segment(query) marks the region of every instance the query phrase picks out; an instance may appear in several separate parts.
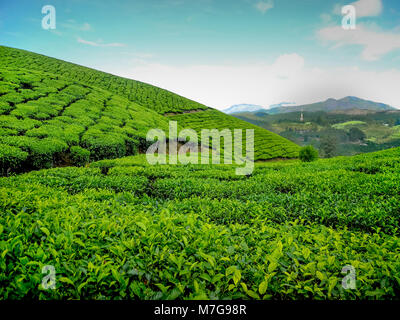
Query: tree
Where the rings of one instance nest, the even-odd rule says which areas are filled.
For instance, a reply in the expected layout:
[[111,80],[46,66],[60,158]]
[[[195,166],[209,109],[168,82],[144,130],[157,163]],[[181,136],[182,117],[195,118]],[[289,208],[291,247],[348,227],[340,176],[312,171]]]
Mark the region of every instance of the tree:
[[324,126],[327,124],[327,121],[325,117],[321,115],[319,115],[316,120],[315,122],[319,125]]
[[302,162],[310,162],[314,161],[318,159],[318,152],[313,146],[309,145],[301,148],[299,153],[299,157]]
[[354,142],[355,141],[364,141],[364,140],[366,137],[365,133],[361,130],[358,128],[354,127],[350,129],[349,134],[349,140]]
[[326,158],[330,158],[334,156],[335,156],[337,149],[337,141],[336,137],[332,136],[324,136],[320,141],[320,150]]

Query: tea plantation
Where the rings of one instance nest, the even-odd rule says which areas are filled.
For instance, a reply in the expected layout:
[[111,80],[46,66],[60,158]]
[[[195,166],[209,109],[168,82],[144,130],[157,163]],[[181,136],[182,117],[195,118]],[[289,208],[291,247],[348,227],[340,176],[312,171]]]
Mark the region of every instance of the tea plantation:
[[[162,89],[153,86],[29,52],[0,46],[0,176],[0,242],[0,299],[397,299],[400,294],[400,148],[369,154],[303,163],[296,159],[256,163],[254,171],[246,176],[237,176],[234,165],[149,165],[143,153],[149,145],[145,138],[151,128],[160,128],[168,134],[169,120],[177,121],[179,129],[255,129],[255,160],[297,158],[300,147],[278,135]],[[346,275],[341,269],[349,265],[357,272],[354,288],[343,287],[342,281]],[[48,265],[55,269],[55,288],[48,288],[46,280]]]
[[[147,150],[146,135],[151,128],[163,129],[168,135],[168,120],[177,120],[180,128],[215,128],[221,130],[226,128],[255,129],[255,160],[264,160],[278,158],[294,158],[298,156],[299,146],[266,130],[197,103],[162,89],[136,81],[119,77],[91,69],[26,51],[0,46],[0,175],[29,170],[69,165],[83,165],[90,161],[116,158],[136,154]],[[190,111],[196,113],[181,113]]]
[[[302,299],[398,299],[400,292],[400,241],[399,237],[400,199],[400,148],[377,153],[305,163],[294,160],[256,164],[252,176],[236,176],[233,166],[183,165],[149,166],[143,155],[95,162],[84,168],[71,167],[48,169],[0,179],[0,299]],[[54,266],[56,273],[56,289],[44,289],[42,268],[47,265]],[[342,268],[349,265],[356,271],[356,286],[352,289],[344,289]]]
[[61,80],[53,75],[18,69],[0,70],[1,84],[0,109],[0,162],[3,173],[8,169],[17,170],[21,168],[28,169],[37,169],[55,166],[59,163],[79,165],[79,161],[84,163],[94,159],[115,158],[136,153],[138,148],[145,148],[147,131],[152,128],[168,129],[168,123],[164,117],[152,111],[104,90],[67,80]]

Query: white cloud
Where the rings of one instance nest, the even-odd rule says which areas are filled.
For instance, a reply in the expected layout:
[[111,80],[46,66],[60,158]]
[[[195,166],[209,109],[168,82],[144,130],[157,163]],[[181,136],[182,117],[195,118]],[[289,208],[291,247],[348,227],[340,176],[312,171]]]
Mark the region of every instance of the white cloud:
[[208,65],[176,66],[138,61],[130,65],[124,64],[120,69],[110,66],[104,71],[153,84],[217,109],[223,109],[232,105],[242,103],[248,103],[266,106],[284,101],[292,101],[301,104],[324,100],[331,97],[338,99],[349,95],[381,102],[400,107],[400,91],[397,86],[400,81],[400,70],[391,70],[382,72],[362,71],[355,67],[350,68],[346,67],[338,68],[320,69],[307,67],[302,57],[296,53],[279,56],[271,65],[262,62],[250,64]]
[[274,3],[273,0],[268,0],[266,1],[259,1],[259,2],[255,4],[255,8],[263,14],[267,13],[266,12],[274,7]]
[[88,23],[86,22],[82,24],[83,25],[77,23],[76,21],[72,19],[69,19],[65,22],[67,23],[61,23],[60,25],[64,28],[76,31],[91,31],[93,30],[92,26]]
[[[382,0],[359,0],[357,1],[349,4],[354,6],[356,10],[356,12],[357,18],[378,16],[382,13],[383,7]],[[334,11],[334,13],[341,15],[341,7],[340,5],[336,5]]]
[[78,44],[79,43],[80,43],[92,46],[99,47],[123,47],[126,45],[122,43],[103,43],[102,40],[98,40],[97,42],[93,41],[88,41],[83,39],[79,37],[77,39]]
[[336,47],[347,45],[359,45],[363,47],[362,56],[363,60],[371,61],[378,60],[384,55],[392,51],[400,48],[400,34],[391,32],[383,31],[361,24],[357,24],[356,30],[345,30],[339,26],[327,27],[319,30],[317,34],[320,39],[334,43]]

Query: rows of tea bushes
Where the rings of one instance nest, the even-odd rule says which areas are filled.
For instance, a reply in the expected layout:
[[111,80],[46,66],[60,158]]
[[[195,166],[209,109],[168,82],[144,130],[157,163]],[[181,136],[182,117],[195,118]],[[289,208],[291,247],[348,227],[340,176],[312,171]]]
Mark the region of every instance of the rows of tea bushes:
[[[254,129],[254,160],[264,160],[278,158],[297,158],[299,153],[299,146],[276,134],[236,118],[225,114],[217,110],[210,109],[205,111],[193,113],[184,113],[167,117],[178,122],[181,126],[181,127],[194,129],[197,133],[200,140],[202,129],[220,129],[218,130],[229,129],[233,133],[235,129],[241,128],[243,130],[242,135],[242,149],[244,155],[246,148],[246,129]],[[221,147],[223,147],[223,141],[221,141]]]
[[[89,161],[107,158],[115,158],[133,154],[146,149],[145,136],[149,129],[156,128],[165,130],[168,136],[167,120],[178,119],[180,128],[191,128],[198,131],[204,128],[217,129],[255,129],[255,159],[290,158],[298,156],[298,146],[291,142],[270,132],[194,102],[162,89],[136,81],[123,78],[56,59],[17,49],[0,46],[0,145],[5,146],[0,152],[0,174],[6,174],[12,171],[46,168],[68,164],[81,165]],[[190,110],[196,113],[181,113]]]
[[[400,197],[400,148],[348,158],[326,159],[311,163],[302,163],[296,160],[257,164],[251,176],[237,176],[232,165],[178,165],[150,166],[143,155],[96,162],[85,168],[70,167],[45,170],[0,179],[0,299],[236,299],[398,299],[400,292],[400,241],[399,237]],[[55,290],[43,288],[43,267],[51,265],[56,269]],[[352,289],[343,287],[342,280],[346,275],[341,272],[344,266],[352,266],[356,273],[356,286]]]
[[87,84],[101,88],[128,99],[150,109],[162,114],[169,112],[177,112],[185,110],[204,109],[208,107],[173,93],[145,83],[116,76],[60,60],[48,57],[23,50],[0,46],[0,68],[10,68],[15,67],[47,72],[55,74],[67,79],[74,79]]
[[146,135],[148,130],[152,128],[168,129],[168,125],[165,117],[102,89],[91,87],[75,81],[59,80],[57,76],[45,73],[35,72],[22,69],[0,70],[1,85],[0,100],[0,143],[2,147],[0,151],[0,170],[3,175],[8,171],[12,171],[47,168],[63,164],[83,165],[89,161],[107,158],[115,158],[135,154],[146,147]]

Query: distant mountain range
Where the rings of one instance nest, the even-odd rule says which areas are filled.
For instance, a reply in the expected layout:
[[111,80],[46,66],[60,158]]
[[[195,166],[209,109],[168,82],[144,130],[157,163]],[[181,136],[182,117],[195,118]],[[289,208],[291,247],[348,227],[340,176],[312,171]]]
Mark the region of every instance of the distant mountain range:
[[288,102],[284,102],[266,107],[250,104],[238,104],[224,110],[222,111],[227,114],[243,113],[245,112],[275,114],[304,111],[305,112],[311,112],[322,111],[330,113],[342,113],[353,114],[383,111],[398,110],[388,105],[372,101],[366,100],[351,96],[349,96],[338,100],[331,98],[324,101],[311,104],[301,105],[296,106],[294,103]]
[[247,104],[240,104],[234,105],[222,111],[225,112],[223,113],[230,114],[248,112],[256,112],[261,111],[261,112],[270,110],[275,108],[286,107],[295,105],[295,103],[291,102],[282,102],[282,103],[270,105],[269,107],[259,106],[261,105]]
[[264,112],[271,114],[285,113],[292,112],[297,112],[301,111],[308,112],[322,111],[330,113],[332,112],[341,113],[355,113],[359,110],[369,111],[373,112],[382,111],[396,110],[396,109],[386,104],[371,101],[362,99],[355,97],[349,96],[338,100],[330,98],[325,101],[316,103],[296,106],[282,106],[267,110],[261,110]]
[[295,106],[295,103],[293,102],[282,102],[282,103],[270,105],[269,109],[272,109],[276,108],[285,107]]

